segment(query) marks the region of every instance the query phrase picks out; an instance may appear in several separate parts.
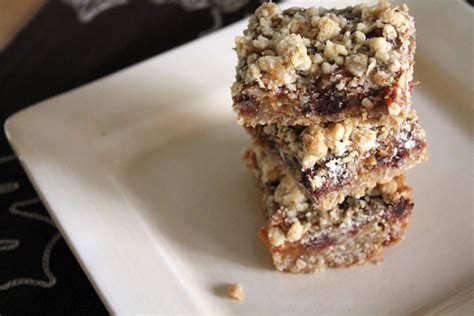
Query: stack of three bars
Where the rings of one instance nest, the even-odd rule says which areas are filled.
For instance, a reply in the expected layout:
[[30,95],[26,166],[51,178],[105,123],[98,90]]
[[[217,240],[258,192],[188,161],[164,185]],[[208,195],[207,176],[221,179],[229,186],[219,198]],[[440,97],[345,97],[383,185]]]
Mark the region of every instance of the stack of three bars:
[[253,145],[246,151],[244,158],[256,176],[266,209],[267,222],[260,230],[261,237],[272,253],[274,264],[278,270],[297,273],[318,272],[327,267],[343,267],[380,259],[384,247],[400,241],[408,225],[413,205],[411,190],[404,182],[404,171],[425,160],[427,156],[425,137],[414,110],[410,110],[415,46],[415,33],[414,22],[405,5],[395,6],[380,0],[376,6],[360,5],[339,10],[318,8],[291,8],[283,11],[274,3],[263,4],[251,18],[247,29],[236,40],[236,50],[238,57],[236,80],[232,88],[233,106],[242,124],[253,138]]

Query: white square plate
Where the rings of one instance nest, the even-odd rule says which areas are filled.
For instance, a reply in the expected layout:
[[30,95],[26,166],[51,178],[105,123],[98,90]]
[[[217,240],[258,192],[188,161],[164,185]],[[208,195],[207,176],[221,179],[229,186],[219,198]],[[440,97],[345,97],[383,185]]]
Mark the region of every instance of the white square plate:
[[[319,275],[294,275],[279,273],[272,269],[270,257],[255,233],[263,221],[253,179],[240,160],[241,149],[249,142],[243,130],[236,123],[232,112],[229,88],[232,82],[236,58],[232,50],[234,36],[243,30],[245,21],[63,95],[45,101],[14,115],[6,122],[6,132],[14,149],[55,221],[110,311],[116,313],[269,314],[405,314],[433,304],[469,286],[473,280],[472,141],[470,137],[472,122],[472,11],[465,3],[446,1],[412,1],[411,8],[417,20],[419,49],[416,76],[423,83],[415,90],[414,105],[426,129],[430,146],[430,161],[409,173],[409,182],[414,188],[416,205],[410,230],[402,244],[386,250],[385,264],[327,271]],[[247,297],[241,304],[224,297],[225,284],[236,282],[244,286]]]

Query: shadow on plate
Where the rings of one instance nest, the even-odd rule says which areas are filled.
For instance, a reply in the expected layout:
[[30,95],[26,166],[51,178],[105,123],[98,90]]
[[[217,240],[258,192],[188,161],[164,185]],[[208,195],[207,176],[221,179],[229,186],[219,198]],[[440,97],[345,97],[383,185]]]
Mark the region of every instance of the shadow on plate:
[[251,173],[247,170],[241,158],[242,148],[251,141],[232,119],[220,124],[213,123],[199,124],[192,128],[188,127],[176,132],[176,137],[166,137],[166,142],[155,142],[154,148],[147,148],[128,165],[125,174],[131,197],[139,204],[154,235],[164,237],[173,244],[177,241],[184,251],[178,251],[178,256],[184,253],[187,257],[185,261],[206,259],[207,256],[217,257],[249,267],[260,269],[271,269],[271,261],[257,235],[258,228],[263,222],[262,206],[259,200]]

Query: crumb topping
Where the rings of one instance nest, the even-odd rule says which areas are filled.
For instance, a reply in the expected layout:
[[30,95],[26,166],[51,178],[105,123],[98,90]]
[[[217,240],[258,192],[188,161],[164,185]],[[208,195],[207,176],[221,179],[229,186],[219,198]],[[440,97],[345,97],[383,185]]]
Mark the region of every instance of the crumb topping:
[[[362,161],[367,169],[376,165],[379,160],[385,159],[389,161],[394,160],[399,150],[411,149],[419,143],[424,142],[425,134],[418,122],[415,110],[404,113],[405,119],[400,121],[391,118],[381,119],[348,118],[344,121],[316,124],[305,127],[299,126],[278,126],[274,124],[265,126],[262,130],[262,135],[278,145],[280,152],[289,159],[296,159],[298,165],[302,168],[302,172],[307,175],[311,188],[315,190],[341,183],[358,172],[355,167]],[[283,205],[290,206],[289,201],[284,201]],[[281,197],[278,202],[283,202]]]
[[[284,95],[288,100],[282,103],[299,101],[301,109],[311,108],[312,99],[321,97],[333,102],[338,101],[324,92],[327,86],[354,96],[375,93],[388,86],[398,85],[406,89],[407,80],[411,80],[414,45],[414,22],[405,5],[390,5],[386,0],[380,0],[376,6],[359,5],[343,9],[305,8],[291,8],[283,11],[276,3],[264,3],[250,20],[247,29],[235,40],[238,59],[236,82],[232,89],[233,97],[245,97],[241,100],[256,98],[260,100],[263,94]],[[284,105],[277,102],[270,106],[278,108]],[[371,106],[368,98],[364,103],[368,110]],[[396,106],[389,113],[398,115]],[[316,82],[319,87],[313,92]]]
[[271,227],[268,231],[268,238],[273,247],[278,247],[284,244],[284,243],[287,239],[286,238],[286,234],[278,227]]
[[292,207],[298,210],[304,209],[308,207],[307,199],[304,194],[299,188],[296,182],[293,177],[289,176],[285,176],[280,182],[275,191],[275,201],[280,204],[286,207]]

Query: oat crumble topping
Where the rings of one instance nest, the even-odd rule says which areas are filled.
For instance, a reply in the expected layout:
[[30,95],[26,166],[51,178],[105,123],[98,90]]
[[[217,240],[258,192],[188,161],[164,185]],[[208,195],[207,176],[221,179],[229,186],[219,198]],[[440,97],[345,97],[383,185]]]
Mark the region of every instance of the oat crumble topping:
[[[370,111],[376,103],[386,102],[390,107],[390,115],[397,116],[409,100],[410,83],[412,79],[413,57],[415,46],[413,18],[408,14],[408,8],[404,5],[390,5],[386,0],[380,0],[376,6],[359,5],[342,9],[308,8],[291,8],[283,11],[276,3],[264,3],[250,19],[247,29],[235,39],[238,62],[236,69],[236,81],[232,88],[234,103],[242,119],[247,116],[256,118],[245,122],[252,125],[267,123],[272,120],[268,112],[285,113],[290,108],[298,108],[293,115],[313,115],[313,111],[324,113],[332,113],[363,101],[363,107]],[[288,123],[296,121],[303,122],[304,117],[290,119]],[[393,92],[383,91],[384,87],[394,88]],[[340,92],[345,97],[336,95]]]
[[[391,84],[397,79],[395,73],[399,70],[402,56],[408,50],[409,40],[397,35],[405,33],[413,25],[413,20],[408,14],[407,6],[392,6],[386,1],[381,1],[375,6],[358,5],[340,10],[319,8],[292,8],[282,11],[276,3],[264,3],[250,20],[248,28],[243,35],[236,38],[236,51],[239,58],[238,75],[245,84],[257,83],[262,88],[276,90],[282,87],[292,92],[306,80],[308,75],[316,75],[325,74],[344,69],[348,71],[355,77],[384,86]],[[363,83],[357,80],[356,84]],[[397,37],[401,43],[397,42]]]
[[[278,126],[274,124],[263,126],[261,135],[278,144],[279,152],[285,156],[294,157],[303,170],[312,170],[310,179],[311,189],[318,189],[330,184],[334,185],[357,172],[350,166],[354,166],[360,161],[364,160],[368,168],[376,164],[377,160],[385,156],[390,159],[397,154],[397,148],[404,149],[411,149],[425,140],[425,133],[418,123],[415,111],[412,110],[405,114],[406,119],[400,122],[395,120],[391,122],[383,119],[376,119],[350,118],[340,122],[314,124],[306,127],[302,126]],[[289,206],[289,202],[280,198],[279,203]],[[393,146],[394,153],[386,151]]]

